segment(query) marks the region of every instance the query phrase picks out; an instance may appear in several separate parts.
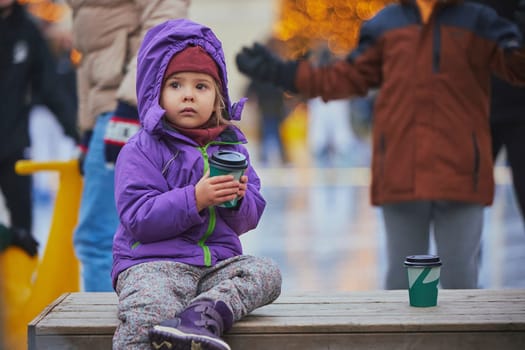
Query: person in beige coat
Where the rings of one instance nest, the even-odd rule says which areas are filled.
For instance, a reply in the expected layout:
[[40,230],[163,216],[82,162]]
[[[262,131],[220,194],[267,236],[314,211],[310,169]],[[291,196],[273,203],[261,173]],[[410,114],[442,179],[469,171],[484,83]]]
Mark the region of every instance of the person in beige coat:
[[113,291],[110,274],[112,265],[112,240],[119,222],[114,201],[114,173],[113,166],[120,149],[124,144],[140,127],[136,107],[136,55],[143,37],[150,28],[168,19],[186,17],[191,0],[67,0],[73,15],[73,46],[81,55],[81,60],[77,70],[77,89],[79,101],[78,122],[82,135],[80,166],[84,179],[78,225],[74,233],[74,247],[81,264],[83,288],[86,291]]

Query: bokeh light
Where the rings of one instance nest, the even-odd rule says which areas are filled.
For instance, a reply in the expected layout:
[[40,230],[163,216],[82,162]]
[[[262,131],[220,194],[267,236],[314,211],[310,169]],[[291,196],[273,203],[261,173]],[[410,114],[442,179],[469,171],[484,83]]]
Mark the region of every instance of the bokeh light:
[[361,23],[370,18],[386,5],[396,0],[327,0],[323,1],[315,0],[281,0],[279,18],[273,27],[273,33],[276,38],[286,44],[287,48],[286,57],[299,57],[313,48],[321,41],[325,41],[332,52],[336,55],[343,55],[349,52],[356,44]]
[[19,4],[26,5],[30,13],[38,18],[47,22],[56,22],[60,21],[69,10],[68,6],[64,3],[60,3],[47,0],[18,0]]

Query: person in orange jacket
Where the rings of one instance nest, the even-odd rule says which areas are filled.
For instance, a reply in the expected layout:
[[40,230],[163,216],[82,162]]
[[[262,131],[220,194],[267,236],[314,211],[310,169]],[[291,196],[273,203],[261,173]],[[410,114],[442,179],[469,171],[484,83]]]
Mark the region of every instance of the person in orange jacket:
[[[321,96],[325,101],[366,94],[371,88],[380,88],[374,107],[371,202],[382,209],[386,232],[387,270],[385,285],[387,289],[407,288],[407,277],[402,263],[407,255],[428,253],[432,232],[443,263],[441,283],[444,288],[477,288],[484,207],[493,203],[494,192],[493,163],[489,122],[490,86],[492,73],[514,84],[525,84],[525,51],[522,34],[515,24],[499,16],[490,7],[458,0],[401,0],[396,4],[388,5],[369,20],[362,24],[358,45],[346,58],[321,68],[315,68],[306,61],[283,61],[275,57],[260,44],[245,48],[235,57],[239,70],[250,77],[269,81],[307,97]],[[522,26],[525,21],[525,11],[522,7],[515,12]]]

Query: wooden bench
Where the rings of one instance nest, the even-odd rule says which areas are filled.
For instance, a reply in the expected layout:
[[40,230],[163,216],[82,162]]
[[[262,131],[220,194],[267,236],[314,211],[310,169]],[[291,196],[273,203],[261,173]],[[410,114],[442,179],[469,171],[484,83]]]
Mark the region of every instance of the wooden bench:
[[[389,291],[314,293],[283,295],[274,303],[258,309],[237,323],[224,338],[234,350],[270,350],[369,349],[378,350],[409,349],[462,349],[490,349],[525,350],[525,289],[508,290],[440,290],[438,307],[418,308],[408,306],[408,291]],[[116,326],[117,296],[113,293],[72,293],[63,295],[50,305],[28,325],[29,350],[58,349],[111,349],[111,339]]]

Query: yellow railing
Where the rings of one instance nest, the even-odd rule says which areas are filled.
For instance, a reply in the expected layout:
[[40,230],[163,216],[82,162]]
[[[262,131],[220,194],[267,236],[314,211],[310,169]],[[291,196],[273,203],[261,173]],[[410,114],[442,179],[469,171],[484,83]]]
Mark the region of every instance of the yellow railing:
[[1,287],[3,302],[2,322],[3,326],[3,337],[6,349],[23,350],[27,349],[27,324],[40,313],[43,309],[64,292],[73,292],[79,290],[79,264],[74,252],[72,235],[77,222],[82,186],[82,178],[78,170],[78,161],[74,159],[69,161],[52,161],[46,162],[24,161],[18,161],[15,168],[16,172],[23,175],[27,175],[39,171],[57,171],[59,175],[59,185],[55,201],[54,212],[45,249],[42,255],[32,258],[20,249],[16,247],[10,247],[0,255]]

